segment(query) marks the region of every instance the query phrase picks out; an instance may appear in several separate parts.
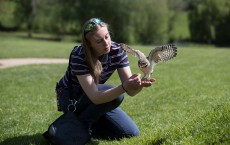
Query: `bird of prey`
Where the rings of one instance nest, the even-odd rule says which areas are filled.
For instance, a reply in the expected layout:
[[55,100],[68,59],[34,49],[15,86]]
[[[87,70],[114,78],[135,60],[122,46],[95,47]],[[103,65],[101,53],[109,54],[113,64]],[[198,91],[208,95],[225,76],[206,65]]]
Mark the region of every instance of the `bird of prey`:
[[144,73],[144,77],[142,78],[149,78],[153,71],[154,66],[158,63],[162,61],[167,61],[173,58],[177,55],[177,48],[174,44],[170,44],[159,46],[151,50],[148,56],[146,58],[145,54],[138,50],[136,50],[123,43],[121,43],[121,48],[127,52],[131,54],[139,59],[138,62],[139,69]]

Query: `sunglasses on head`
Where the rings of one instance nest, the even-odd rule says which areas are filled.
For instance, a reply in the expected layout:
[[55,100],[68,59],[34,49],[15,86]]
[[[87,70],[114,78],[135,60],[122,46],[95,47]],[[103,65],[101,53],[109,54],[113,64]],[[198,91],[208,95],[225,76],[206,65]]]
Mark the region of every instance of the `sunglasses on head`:
[[95,25],[99,25],[102,21],[98,18],[95,18],[93,19],[88,23],[85,25],[84,29],[83,29],[85,34],[89,32],[93,29]]

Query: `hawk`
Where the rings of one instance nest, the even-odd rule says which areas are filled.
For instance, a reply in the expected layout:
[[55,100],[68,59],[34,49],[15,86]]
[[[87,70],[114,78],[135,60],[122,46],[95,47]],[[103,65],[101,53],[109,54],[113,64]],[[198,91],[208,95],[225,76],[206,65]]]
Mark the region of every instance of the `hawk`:
[[138,66],[140,70],[144,73],[144,77],[142,78],[149,78],[153,71],[154,66],[159,62],[163,61],[167,61],[175,57],[176,57],[177,53],[177,48],[174,44],[170,44],[159,46],[151,50],[148,56],[146,58],[145,54],[138,50],[136,50],[123,43],[121,43],[121,47],[122,49],[136,57],[138,57]]

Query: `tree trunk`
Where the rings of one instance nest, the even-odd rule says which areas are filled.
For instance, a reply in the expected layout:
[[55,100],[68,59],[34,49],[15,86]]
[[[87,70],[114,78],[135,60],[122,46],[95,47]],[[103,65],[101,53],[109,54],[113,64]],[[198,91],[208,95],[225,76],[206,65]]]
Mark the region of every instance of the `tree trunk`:
[[37,7],[36,8],[37,4],[36,6],[36,0],[31,0],[31,9],[28,20],[28,25],[27,23],[28,29],[28,37],[32,38],[30,37],[32,37],[32,33],[34,21],[36,15],[36,11]]

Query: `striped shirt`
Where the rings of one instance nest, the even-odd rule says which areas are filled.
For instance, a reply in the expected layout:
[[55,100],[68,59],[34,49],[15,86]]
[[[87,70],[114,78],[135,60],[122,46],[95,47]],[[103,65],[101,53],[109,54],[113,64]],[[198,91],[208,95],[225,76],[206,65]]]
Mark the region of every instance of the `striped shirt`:
[[[112,42],[110,51],[108,54],[104,54],[101,60],[100,59],[102,66],[102,72],[99,78],[99,82],[100,84],[104,84],[110,77],[115,71],[116,69],[124,67],[129,66],[129,63],[128,58],[126,52],[119,46],[121,45],[115,42]],[[59,82],[59,86],[68,87],[70,76],[69,74],[71,73],[72,85],[73,87],[80,86],[79,82],[76,76],[79,75],[91,74],[85,60],[85,54],[83,53],[83,49],[82,45],[78,46],[75,46],[72,52],[71,58],[70,61],[70,73],[68,69],[67,70],[65,74]]]

